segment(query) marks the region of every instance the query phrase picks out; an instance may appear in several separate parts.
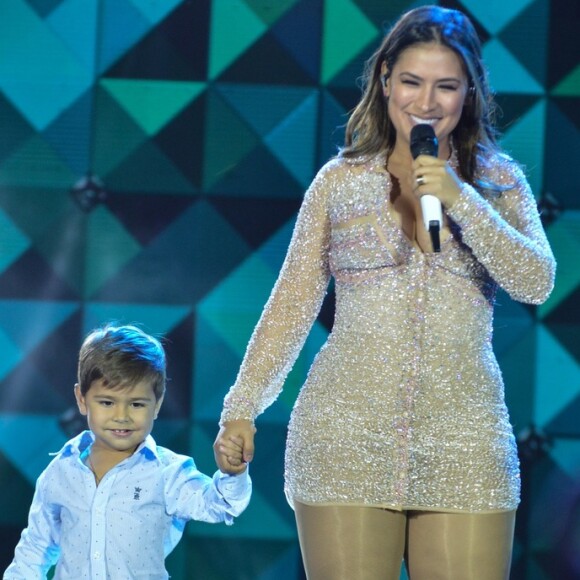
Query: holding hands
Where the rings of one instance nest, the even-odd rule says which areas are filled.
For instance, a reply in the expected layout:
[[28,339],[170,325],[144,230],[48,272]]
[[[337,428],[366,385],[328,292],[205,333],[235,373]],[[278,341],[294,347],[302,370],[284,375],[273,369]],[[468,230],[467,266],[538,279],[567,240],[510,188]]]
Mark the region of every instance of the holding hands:
[[220,471],[230,475],[236,475],[245,471],[247,464],[253,459],[254,451],[254,436],[256,429],[252,422],[247,420],[235,420],[225,422],[219,431],[213,446],[215,460]]

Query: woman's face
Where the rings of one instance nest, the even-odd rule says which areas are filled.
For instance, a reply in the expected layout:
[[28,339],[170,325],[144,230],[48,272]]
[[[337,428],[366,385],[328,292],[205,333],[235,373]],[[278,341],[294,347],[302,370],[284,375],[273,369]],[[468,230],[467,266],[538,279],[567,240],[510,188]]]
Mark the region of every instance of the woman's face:
[[[467,77],[461,60],[453,50],[435,43],[414,45],[404,50],[396,62],[384,88],[384,93],[388,100],[388,114],[396,130],[396,148],[404,147],[409,151],[409,138],[411,129],[414,125],[424,123],[432,126],[438,139],[442,155],[449,154],[449,136],[459,122],[468,88]],[[383,64],[383,73],[386,73],[386,65]]]

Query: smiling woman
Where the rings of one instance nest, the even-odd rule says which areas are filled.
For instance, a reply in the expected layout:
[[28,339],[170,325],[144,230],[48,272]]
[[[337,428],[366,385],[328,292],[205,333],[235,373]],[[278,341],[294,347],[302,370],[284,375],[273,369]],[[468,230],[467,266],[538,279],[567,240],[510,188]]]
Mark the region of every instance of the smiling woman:
[[[294,507],[303,559],[309,580],[395,580],[404,557],[411,579],[501,580],[508,577],[520,479],[516,445],[504,399],[503,381],[491,347],[494,297],[500,287],[521,302],[537,304],[545,300],[553,287],[555,264],[527,181],[519,166],[500,151],[491,122],[493,108],[477,35],[469,19],[458,11],[428,5],[403,14],[366,65],[363,96],[348,121],[344,149],[321,169],[306,193],[281,273],[251,338],[235,383],[226,397],[214,450],[221,468],[234,474],[246,465],[225,447],[229,440],[242,440],[244,462],[254,457],[254,419],[274,401],[320,309],[331,276],[335,278],[336,308],[333,329],[310,369],[291,415],[286,450],[285,489],[288,502]],[[422,218],[420,199],[428,193],[444,208],[441,252],[436,254]],[[440,144],[435,154],[411,155],[410,132],[419,125],[429,125]]]

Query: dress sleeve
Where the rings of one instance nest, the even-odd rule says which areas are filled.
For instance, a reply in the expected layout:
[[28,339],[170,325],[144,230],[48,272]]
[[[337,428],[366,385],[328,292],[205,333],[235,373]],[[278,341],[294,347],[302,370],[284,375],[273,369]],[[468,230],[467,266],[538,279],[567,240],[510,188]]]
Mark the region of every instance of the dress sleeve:
[[500,287],[508,293],[512,299],[525,303],[540,304],[547,299],[554,286],[556,263],[541,223],[536,203],[528,183],[522,171],[514,162],[506,160],[494,172],[494,182],[510,184],[496,199],[489,201],[468,184],[463,184],[461,197],[446,213],[460,226],[462,239]]
[[278,278],[251,337],[236,380],[225,398],[221,422],[236,419],[247,419],[252,421],[276,399],[288,374],[296,360],[319,311],[327,289],[330,277],[328,259],[330,229],[327,208],[328,179],[324,167],[316,177],[307,191],[298,215],[289,247]]
[[33,580],[46,578],[48,571],[56,562],[60,553],[58,546],[60,527],[58,515],[54,512],[46,498],[45,492],[46,470],[38,479],[33,499],[29,513],[28,524],[22,533],[20,540],[16,546],[14,559],[4,573],[3,580]]

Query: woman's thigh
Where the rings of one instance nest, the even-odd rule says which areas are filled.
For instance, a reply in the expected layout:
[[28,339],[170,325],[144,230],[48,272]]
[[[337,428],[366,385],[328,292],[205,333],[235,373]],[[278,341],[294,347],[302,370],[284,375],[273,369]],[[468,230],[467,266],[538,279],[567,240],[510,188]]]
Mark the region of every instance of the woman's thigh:
[[406,557],[410,580],[506,580],[509,576],[515,519],[515,511],[484,514],[439,513],[427,512],[408,512],[408,521]]
[[404,551],[406,522],[406,513],[371,507],[346,506],[314,506],[295,502],[295,512],[302,556],[308,580],[398,580]]

